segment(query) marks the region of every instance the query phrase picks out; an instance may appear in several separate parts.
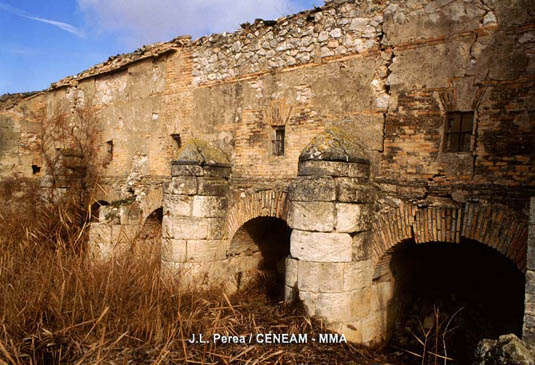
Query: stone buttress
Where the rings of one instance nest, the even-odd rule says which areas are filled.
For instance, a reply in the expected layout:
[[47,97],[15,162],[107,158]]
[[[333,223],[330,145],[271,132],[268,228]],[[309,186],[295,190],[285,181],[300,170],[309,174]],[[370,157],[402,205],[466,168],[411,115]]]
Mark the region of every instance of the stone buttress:
[[171,181],[164,186],[162,231],[162,270],[175,275],[179,273],[186,286],[192,285],[197,288],[207,285],[213,286],[225,282],[226,251],[228,241],[224,239],[224,223],[227,205],[227,194],[229,187],[230,166],[228,159],[222,152],[202,141],[192,140],[182,147],[177,160],[171,163]]
[[340,129],[330,128],[315,138],[300,155],[298,177],[289,192],[289,209],[288,224],[293,229],[291,237],[291,256],[287,260],[285,294],[287,301],[297,297],[303,302],[309,314],[324,319],[330,329],[343,333],[348,340],[371,343],[381,334],[381,325],[373,321],[382,322],[382,318],[376,318],[372,312],[372,283],[373,265],[368,249],[369,240],[370,188],[369,184],[370,162],[361,146],[350,136]]

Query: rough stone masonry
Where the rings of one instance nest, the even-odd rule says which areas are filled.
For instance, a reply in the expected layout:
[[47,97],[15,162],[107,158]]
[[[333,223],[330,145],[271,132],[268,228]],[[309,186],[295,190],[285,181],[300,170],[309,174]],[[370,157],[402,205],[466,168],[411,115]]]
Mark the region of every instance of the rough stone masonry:
[[[373,343],[384,339],[393,320],[388,314],[392,305],[394,278],[388,266],[392,251],[399,243],[412,239],[417,243],[474,240],[497,250],[526,274],[524,339],[535,340],[535,259],[533,255],[535,212],[535,2],[528,0],[346,0],[332,0],[322,7],[274,20],[255,20],[233,33],[216,34],[195,40],[186,36],[140,48],[131,54],[119,55],[35,94],[4,97],[0,103],[0,176],[5,180],[14,177],[40,181],[43,189],[52,187],[39,147],[40,125],[58,111],[84,107],[96,112],[100,129],[99,140],[106,162],[100,168],[102,190],[97,193],[100,209],[92,224],[90,242],[94,256],[112,257],[122,251],[134,236],[153,224],[161,225],[161,261],[166,275],[181,276],[185,285],[208,286],[224,284],[232,292],[254,279],[259,266],[268,263],[284,274],[286,298],[300,297],[309,313],[324,319],[328,326],[356,342]],[[61,189],[70,188],[67,178]]]

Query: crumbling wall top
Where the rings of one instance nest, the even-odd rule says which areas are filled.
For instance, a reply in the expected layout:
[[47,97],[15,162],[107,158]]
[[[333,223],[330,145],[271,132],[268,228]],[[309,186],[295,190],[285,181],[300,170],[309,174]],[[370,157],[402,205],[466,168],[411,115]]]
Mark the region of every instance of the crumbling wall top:
[[129,64],[143,60],[152,57],[157,57],[182,47],[189,46],[191,43],[191,36],[186,35],[184,36],[179,36],[168,42],[159,42],[149,45],[145,45],[130,53],[111,56],[106,61],[91,67],[73,76],[69,76],[55,83],[50,84],[52,89],[73,84],[80,80],[115,71],[120,69]]
[[300,154],[299,161],[334,161],[351,162],[365,164],[370,164],[369,158],[361,145],[356,141],[356,137],[338,127],[328,127],[325,131],[314,138]]
[[185,164],[205,166],[222,166],[226,167],[230,166],[230,161],[225,153],[205,141],[197,139],[191,139],[180,149],[177,160],[172,162],[175,164]]

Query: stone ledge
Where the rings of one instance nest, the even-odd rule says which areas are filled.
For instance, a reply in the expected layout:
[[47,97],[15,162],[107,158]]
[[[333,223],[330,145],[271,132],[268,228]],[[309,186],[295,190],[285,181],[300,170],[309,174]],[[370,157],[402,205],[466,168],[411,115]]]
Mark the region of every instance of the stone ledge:
[[298,172],[298,176],[329,176],[340,177],[363,178],[369,178],[370,172],[370,165],[366,164],[334,161],[311,161],[307,160],[299,163]]
[[175,160],[175,164],[171,165],[171,177],[185,176],[208,177],[230,178],[231,169],[227,167],[217,166],[202,166],[190,164],[182,163],[184,164],[177,164]]
[[332,177],[323,177],[319,178],[315,177],[301,177],[291,184],[288,194],[289,199],[292,201],[325,201],[329,202],[336,200],[336,194],[334,180]]

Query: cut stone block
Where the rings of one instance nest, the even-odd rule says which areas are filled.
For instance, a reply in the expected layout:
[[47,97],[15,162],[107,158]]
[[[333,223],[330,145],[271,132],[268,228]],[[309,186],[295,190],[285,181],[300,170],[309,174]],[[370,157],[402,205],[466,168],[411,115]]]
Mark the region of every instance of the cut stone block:
[[324,177],[320,178],[314,177],[300,177],[290,186],[288,198],[292,201],[334,201],[336,197],[334,179],[331,177]]
[[104,223],[91,223],[89,230],[89,240],[90,244],[92,243],[111,242],[111,225]]
[[228,260],[222,260],[208,263],[179,263],[166,261],[162,261],[162,276],[174,279],[178,279],[179,287],[188,290],[198,290],[207,289],[220,286],[228,293],[233,293],[236,289],[235,285],[231,282],[228,271]]
[[173,177],[169,183],[164,183],[164,193],[174,195],[193,195],[197,194],[197,180],[199,179],[194,176],[181,176],[179,177]]
[[206,262],[217,261],[222,260],[226,258],[226,250],[225,241],[221,240],[188,240],[187,243],[186,262]]
[[204,218],[175,217],[171,221],[171,236],[175,239],[186,239],[199,240],[208,239],[209,233],[209,223],[208,219]]
[[285,270],[285,285],[293,288],[296,284],[298,280],[298,269],[299,261],[295,259],[288,257],[285,260],[286,265]]
[[368,260],[370,257],[370,232],[366,231],[364,232],[360,232],[353,235],[353,261],[359,261]]
[[216,196],[226,196],[229,190],[228,180],[223,179],[219,178],[209,178],[205,177],[198,180],[198,188],[197,195]]
[[284,288],[284,300],[287,302],[291,302],[298,297],[298,295],[297,288],[285,285]]
[[327,323],[326,328],[339,334],[343,334],[345,338],[348,342],[361,343],[361,335],[358,329],[358,325],[359,321],[353,321],[349,322],[331,322]]
[[195,165],[189,165],[181,164],[183,165],[172,164],[171,167],[171,176],[176,177],[188,176],[193,177],[199,177],[204,176],[204,170],[201,166]]
[[377,312],[372,312],[365,318],[359,321],[357,328],[361,331],[361,339],[363,344],[371,345],[377,343],[381,341],[386,333],[387,325],[387,318],[386,320],[387,311],[375,311]]
[[207,177],[212,177],[229,178],[230,176],[231,169],[229,167],[211,166],[205,166],[204,169],[204,176]]
[[369,315],[372,309],[371,306],[372,303],[371,298],[371,287],[367,287],[351,292],[351,305],[350,303],[351,311],[351,319],[359,319],[364,318]]
[[168,195],[165,197],[164,208],[164,214],[167,215],[168,213],[171,218],[178,217],[190,217],[192,214],[193,201],[194,197],[190,196],[182,195]]
[[346,233],[322,233],[293,230],[291,236],[291,240],[290,249],[292,257],[305,261],[328,262],[349,262],[352,258],[352,240],[350,235]]
[[298,261],[298,288],[301,290],[313,292],[343,292],[344,284],[344,263],[326,263],[318,262]]
[[139,225],[111,225],[111,239],[112,243],[121,244],[131,245],[133,243],[140,228]]
[[352,312],[352,298],[351,293],[319,293],[316,298],[316,315],[328,321],[347,321],[351,320]]
[[225,233],[224,226],[225,222],[224,218],[200,218],[205,220],[206,221],[208,226],[207,237],[206,239],[212,240],[216,240],[223,239]]
[[111,226],[106,223],[91,223],[89,231],[89,235],[88,242],[89,250],[91,254],[94,258],[101,259],[107,259],[113,257],[113,246],[111,242]]
[[394,287],[393,282],[389,281],[383,281],[372,284],[372,289],[371,306],[372,310],[386,310],[390,301],[393,297],[394,291]]
[[363,209],[362,205],[358,204],[336,203],[336,213],[335,228],[337,232],[349,232],[349,233],[361,231],[367,229],[366,219],[363,215]]
[[171,174],[173,177],[184,176],[209,177],[219,177],[228,178],[230,175],[230,168],[226,167],[212,166],[204,166],[192,165],[182,164],[184,165],[176,164],[171,164]]
[[169,238],[164,238],[162,242],[161,256],[163,261],[173,262],[177,263],[186,262],[187,242],[184,240],[180,240]]
[[368,261],[353,262],[349,262],[344,265],[343,282],[343,291],[351,291],[359,289],[370,286],[372,284],[373,272],[374,269],[372,260],[366,260]]
[[209,196],[194,196],[193,199],[193,204],[192,217],[224,217],[226,212],[227,204],[227,199],[223,197]]
[[527,269],[530,270],[535,270],[535,248],[532,243],[528,240],[527,255]]
[[355,203],[366,203],[372,200],[371,194],[366,187],[361,183],[360,179],[355,178],[341,177],[337,177],[334,179],[336,188],[336,200],[340,202]]
[[298,294],[299,298],[302,302],[306,310],[306,313],[310,315],[311,316],[315,316],[317,312],[318,301],[318,297],[319,293],[306,292],[306,291],[299,290]]
[[370,172],[370,165],[366,164],[332,161],[303,161],[299,163],[298,172],[299,176],[325,176],[346,177],[361,178],[368,179]]
[[172,224],[172,220],[169,215],[164,214],[162,218],[162,237],[165,238],[171,238],[173,237],[173,233],[172,228],[173,230]]
[[308,231],[329,232],[333,230],[334,226],[334,220],[335,208],[334,203],[328,202],[291,202],[290,205],[288,215],[288,224],[291,228]]
[[530,211],[529,224],[534,225],[535,225],[535,197],[531,197],[530,202]]

